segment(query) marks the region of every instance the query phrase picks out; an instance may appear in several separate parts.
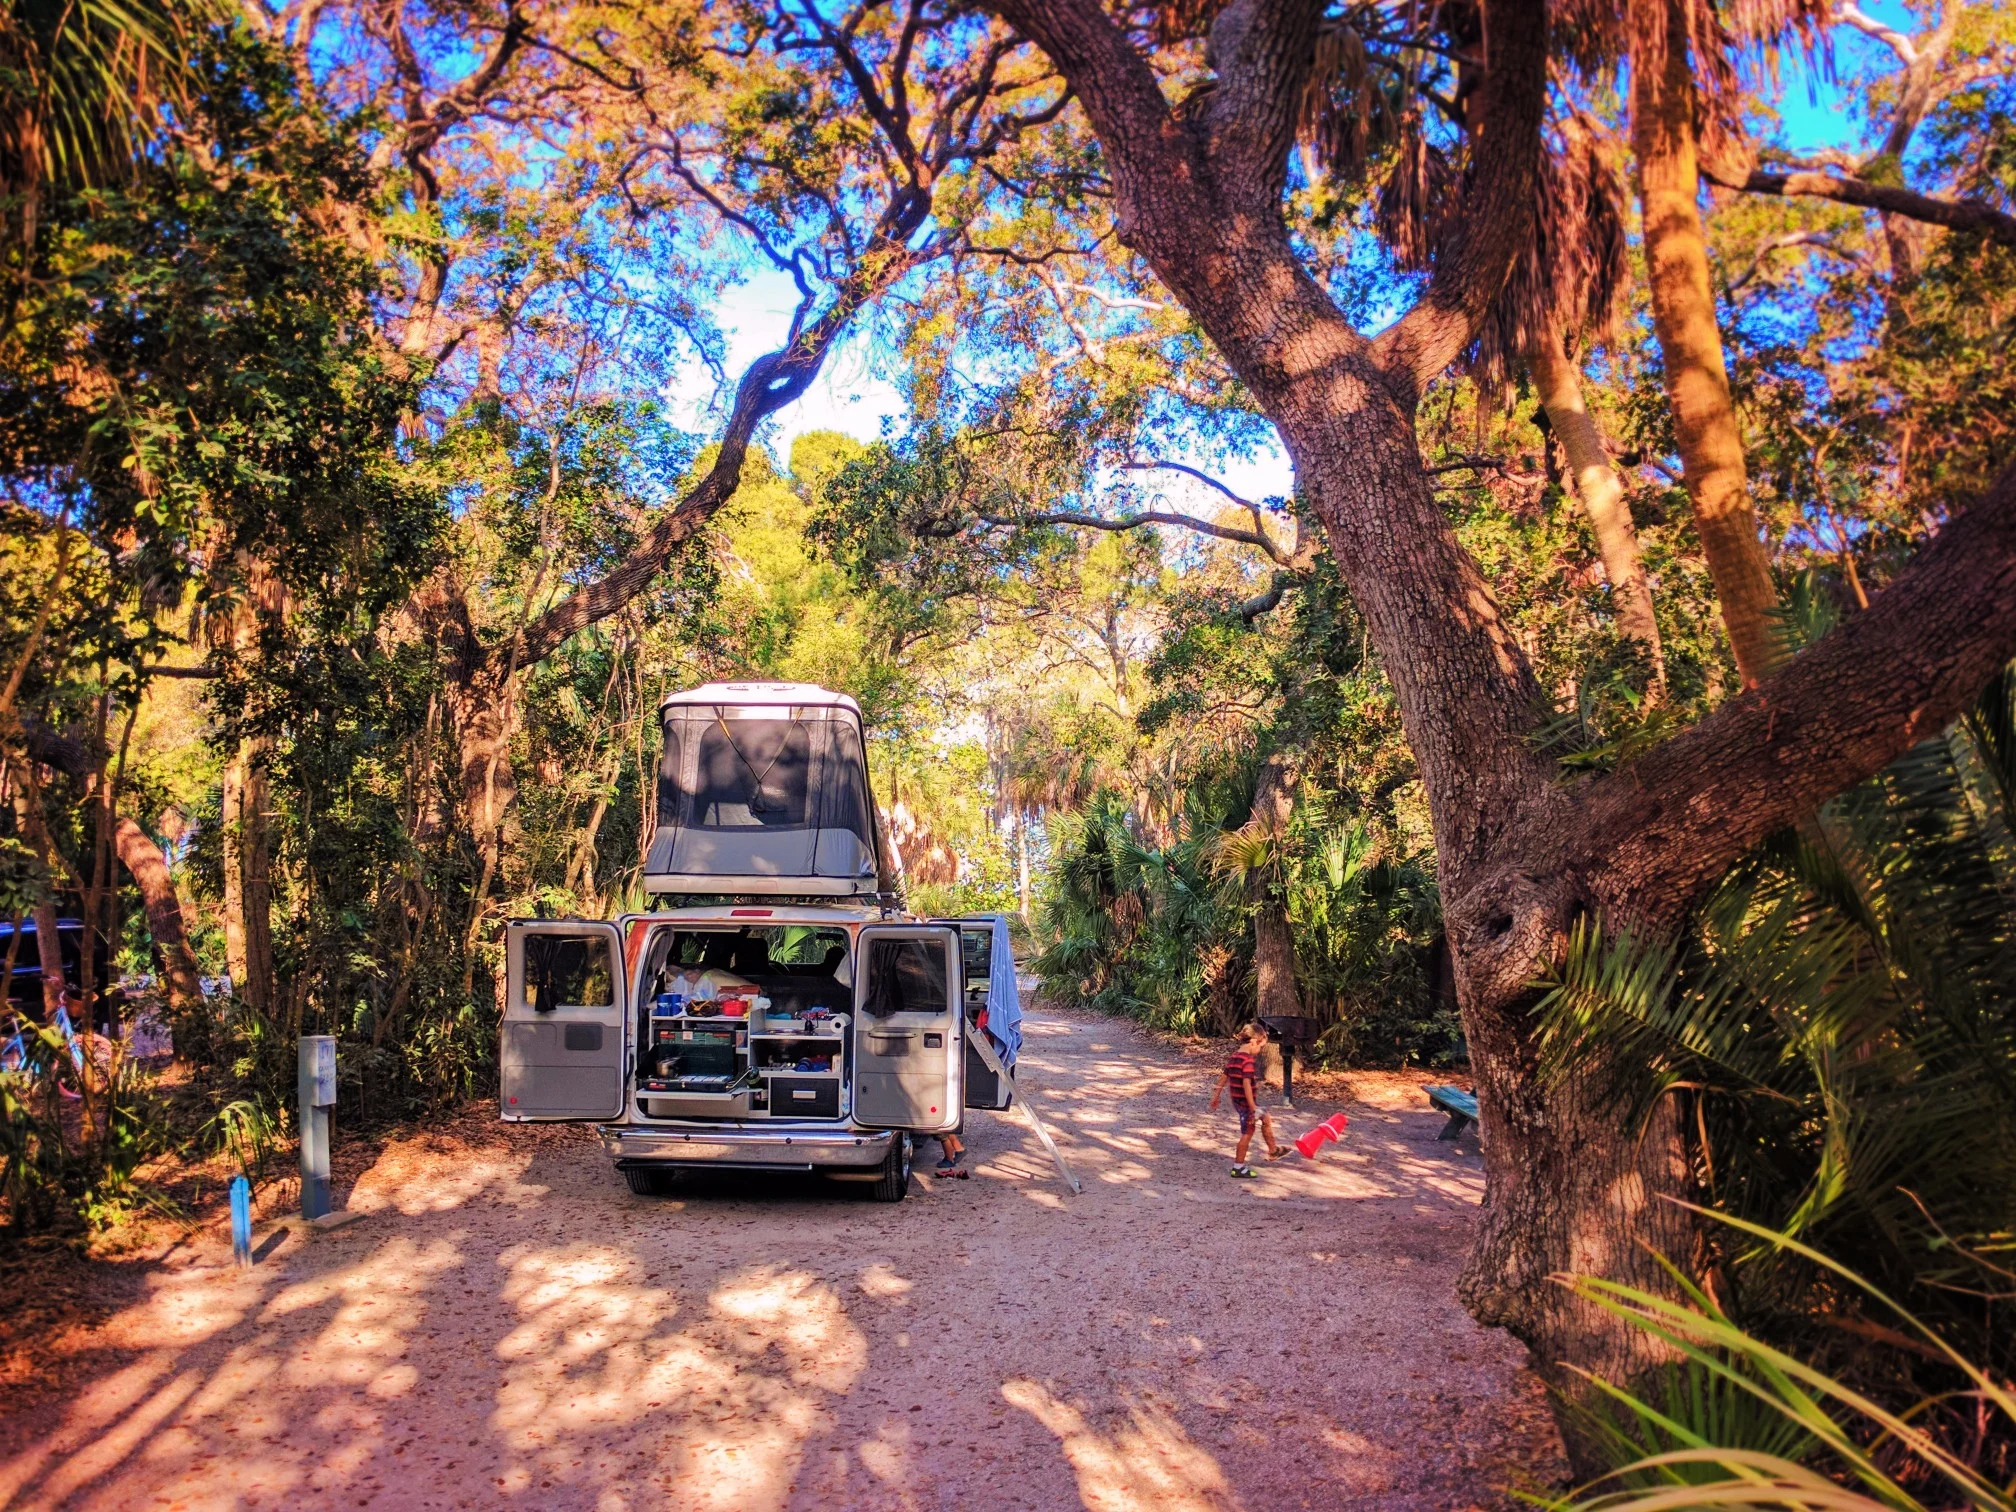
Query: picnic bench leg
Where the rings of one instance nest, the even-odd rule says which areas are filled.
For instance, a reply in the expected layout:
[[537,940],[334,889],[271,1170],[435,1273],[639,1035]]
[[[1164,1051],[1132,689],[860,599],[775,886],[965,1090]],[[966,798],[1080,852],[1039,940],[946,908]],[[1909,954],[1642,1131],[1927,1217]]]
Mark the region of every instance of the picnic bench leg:
[[1283,1102],[1292,1107],[1294,1102],[1293,1089],[1294,1046],[1285,1042],[1282,1047],[1283,1081]]
[[1447,1123],[1437,1136],[1438,1140],[1448,1141],[1457,1139],[1472,1121],[1467,1115],[1451,1110]]

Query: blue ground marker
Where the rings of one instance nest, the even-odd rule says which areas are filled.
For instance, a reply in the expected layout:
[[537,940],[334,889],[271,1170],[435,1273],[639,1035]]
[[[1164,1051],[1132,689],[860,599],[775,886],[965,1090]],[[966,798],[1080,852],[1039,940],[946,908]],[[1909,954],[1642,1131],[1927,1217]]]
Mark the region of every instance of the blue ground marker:
[[251,1197],[249,1183],[243,1174],[233,1178],[230,1187],[230,1198],[233,1252],[236,1262],[242,1267],[248,1267],[252,1264],[251,1247]]

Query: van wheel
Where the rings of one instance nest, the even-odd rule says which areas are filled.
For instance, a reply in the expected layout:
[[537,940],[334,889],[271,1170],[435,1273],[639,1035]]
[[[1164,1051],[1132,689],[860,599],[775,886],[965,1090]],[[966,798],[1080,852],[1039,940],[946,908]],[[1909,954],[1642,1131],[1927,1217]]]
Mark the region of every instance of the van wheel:
[[889,1203],[900,1202],[907,1193],[912,1169],[913,1141],[909,1133],[898,1133],[892,1143],[878,1174],[878,1178],[869,1189],[870,1200]]
[[648,1166],[632,1166],[624,1168],[623,1174],[632,1193],[641,1196],[664,1196],[672,1190],[677,1180],[677,1173]]

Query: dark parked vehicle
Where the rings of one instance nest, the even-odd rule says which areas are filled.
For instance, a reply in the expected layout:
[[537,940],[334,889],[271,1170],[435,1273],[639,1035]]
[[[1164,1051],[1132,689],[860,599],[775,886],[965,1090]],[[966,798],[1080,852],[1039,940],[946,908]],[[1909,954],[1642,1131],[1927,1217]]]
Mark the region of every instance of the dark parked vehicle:
[[[39,1023],[43,1010],[43,960],[35,920],[25,918],[20,925],[21,936],[7,988],[9,1005],[26,1017]],[[58,919],[59,958],[64,980],[75,991],[81,992],[83,978],[81,967],[85,925],[77,919]],[[98,1030],[109,1033],[117,1025],[117,986],[107,990],[111,965],[109,944],[101,938],[94,940],[93,981],[99,985]],[[13,944],[14,926],[0,919],[0,964]]]

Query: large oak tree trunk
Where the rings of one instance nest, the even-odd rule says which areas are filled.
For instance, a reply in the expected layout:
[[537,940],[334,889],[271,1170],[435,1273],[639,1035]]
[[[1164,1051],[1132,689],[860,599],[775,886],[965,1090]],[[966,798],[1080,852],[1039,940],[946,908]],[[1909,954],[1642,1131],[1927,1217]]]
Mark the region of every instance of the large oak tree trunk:
[[[1545,835],[1570,819],[1556,771],[1519,738],[1541,696],[1475,567],[1456,545],[1420,464],[1411,417],[1381,384],[1343,385],[1328,376],[1279,389],[1278,423],[1339,561],[1389,669],[1431,800],[1459,1001],[1482,1109],[1488,1202],[1459,1293],[1479,1321],[1506,1327],[1528,1344],[1541,1375],[1570,1398],[1592,1399],[1582,1371],[1630,1382],[1667,1358],[1655,1341],[1549,1281],[1559,1272],[1595,1273],[1660,1292],[1670,1286],[1655,1253],[1685,1260],[1694,1248],[1685,1211],[1665,1199],[1690,1195],[1677,1126],[1663,1117],[1640,1134],[1579,1083],[1543,1087],[1534,1077],[1529,985],[1535,964],[1554,955],[1574,913],[1586,907],[1629,918],[1627,900],[1610,896],[1601,873],[1568,871],[1549,856]],[[1568,1417],[1562,1424],[1579,1469],[1594,1470],[1598,1457]],[[1408,522],[1403,531],[1380,528],[1396,516]]]
[[1458,993],[1482,1097],[1488,1195],[1485,1236],[1465,1280],[1464,1294],[1483,1320],[1513,1329],[1552,1384],[1574,1397],[1591,1395],[1575,1367],[1635,1377],[1651,1353],[1628,1325],[1548,1284],[1549,1275],[1595,1262],[1623,1281],[1663,1290],[1668,1280],[1643,1242],[1685,1254],[1686,1229],[1663,1196],[1684,1194],[1684,1163],[1663,1125],[1644,1138],[1568,1090],[1540,1088],[1531,1081],[1528,984],[1579,908],[1608,905],[1600,876],[1566,867],[1542,837],[1572,827],[1575,804],[1528,737],[1545,698],[1477,563],[1459,546],[1421,460],[1414,422],[1420,384],[1457,357],[1493,300],[1532,220],[1545,75],[1545,20],[1537,5],[1487,6],[1486,50],[1518,87],[1495,90],[1477,135],[1480,184],[1420,306],[1376,341],[1366,341],[1306,271],[1290,246],[1280,212],[1280,166],[1293,123],[1284,106],[1313,46],[1312,11],[1234,0],[1211,35],[1219,86],[1193,124],[1177,123],[1152,78],[1097,7],[1060,0],[994,0],[1064,66],[1116,163],[1118,233],[1184,302],[1275,424],[1389,676],[1430,799]]
[[1614,599],[1618,628],[1641,647],[1651,670],[1651,694],[1663,702],[1667,678],[1652,594],[1621,480],[1584,403],[1580,371],[1567,353],[1558,330],[1548,327],[1536,338],[1528,352],[1528,364],[1553,431],[1566,455],[1575,491],[1592,526]]
[[[1584,1269],[1657,1290],[1669,1285],[1655,1250],[1687,1263],[1694,1238],[1683,1211],[1662,1199],[1689,1191],[1671,1110],[1632,1130],[1582,1081],[1543,1083],[1535,1077],[1529,1020],[1535,968],[1555,962],[1578,915],[1671,933],[1699,892],[1763,837],[1940,729],[2016,649],[2016,468],[1942,532],[1873,602],[1779,672],[1614,774],[1567,781],[1530,739],[1545,707],[1531,670],[1476,563],[1457,543],[1421,462],[1414,420],[1422,387],[1462,354],[1532,233],[1548,68],[1545,7],[1536,0],[1486,0],[1481,8],[1488,91],[1461,206],[1419,303],[1377,339],[1362,336],[1300,263],[1282,220],[1286,162],[1315,48],[1319,8],[1280,0],[1229,0],[1210,27],[1211,84],[1176,109],[1134,43],[1097,0],[986,0],[1058,65],[1101,139],[1112,176],[1116,231],[1194,316],[1279,432],[1390,679],[1429,796],[1457,990],[1477,1074],[1485,1135],[1487,1205],[1462,1292],[1481,1318],[1514,1329],[1555,1386],[1595,1401],[1579,1369],[1630,1381],[1659,1356],[1641,1333],[1548,1284],[1550,1274]],[[1769,592],[1750,605],[1761,626]]]
[[1630,0],[1632,141],[1637,167],[1650,298],[1683,478],[1739,671],[1746,686],[1754,685],[1778,662],[1782,644],[1771,619],[1778,600],[1748,490],[1745,458],[1718,326],[1699,200],[1694,85],[1690,75],[1685,0]]

